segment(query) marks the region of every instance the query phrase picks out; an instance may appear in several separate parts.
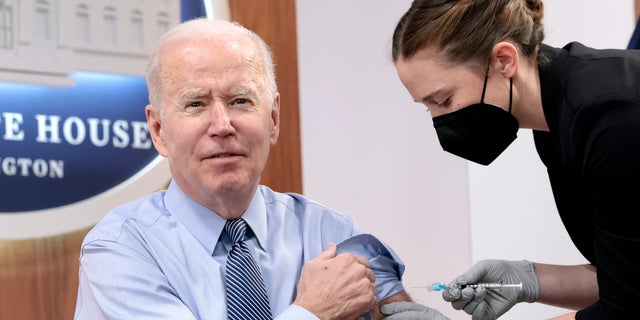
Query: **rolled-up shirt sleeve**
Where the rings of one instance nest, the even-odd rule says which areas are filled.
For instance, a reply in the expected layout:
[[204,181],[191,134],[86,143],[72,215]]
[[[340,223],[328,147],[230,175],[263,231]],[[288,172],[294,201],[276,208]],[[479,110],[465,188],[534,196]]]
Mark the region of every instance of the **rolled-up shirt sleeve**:
[[348,253],[357,254],[365,257],[369,260],[372,271],[375,273],[376,278],[377,296],[377,300],[381,301],[403,290],[402,277],[405,267],[402,261],[396,253],[388,246],[371,234],[358,234],[343,241],[337,244],[337,253]]

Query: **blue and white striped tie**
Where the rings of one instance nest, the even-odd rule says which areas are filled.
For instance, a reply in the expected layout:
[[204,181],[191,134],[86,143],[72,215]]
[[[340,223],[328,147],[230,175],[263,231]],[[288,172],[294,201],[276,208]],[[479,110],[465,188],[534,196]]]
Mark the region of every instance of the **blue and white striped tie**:
[[232,248],[227,257],[226,270],[226,276],[228,319],[233,320],[259,320],[272,319],[269,303],[260,269],[252,257],[248,248],[244,241],[247,225],[243,219],[240,218],[235,220],[228,220],[225,225],[224,229],[230,237],[232,241]]

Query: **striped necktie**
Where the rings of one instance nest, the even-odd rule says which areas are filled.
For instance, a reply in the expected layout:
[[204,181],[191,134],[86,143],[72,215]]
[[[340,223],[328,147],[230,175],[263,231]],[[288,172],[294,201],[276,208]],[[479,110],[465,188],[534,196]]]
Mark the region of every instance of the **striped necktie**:
[[232,248],[227,257],[226,270],[226,278],[228,317],[229,320],[259,320],[272,319],[271,312],[265,287],[262,277],[260,269],[252,257],[248,248],[244,240],[247,228],[247,224],[242,218],[232,220],[228,220],[224,228],[225,232],[230,236],[232,243]]

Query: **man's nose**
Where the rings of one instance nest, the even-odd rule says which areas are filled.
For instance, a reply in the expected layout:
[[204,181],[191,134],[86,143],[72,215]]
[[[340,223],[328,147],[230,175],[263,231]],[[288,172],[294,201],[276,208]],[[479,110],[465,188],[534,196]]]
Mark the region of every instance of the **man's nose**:
[[235,132],[235,129],[232,123],[232,117],[229,109],[224,103],[220,102],[215,102],[210,110],[210,123],[208,132],[210,136],[226,136]]

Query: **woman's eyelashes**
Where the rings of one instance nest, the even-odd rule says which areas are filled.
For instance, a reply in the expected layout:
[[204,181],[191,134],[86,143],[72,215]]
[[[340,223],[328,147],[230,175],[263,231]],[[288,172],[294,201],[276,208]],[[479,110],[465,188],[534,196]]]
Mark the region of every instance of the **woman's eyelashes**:
[[451,97],[448,97],[444,99],[434,99],[430,101],[427,105],[428,105],[428,108],[434,107],[445,108],[450,106],[451,104]]
[[448,97],[443,101],[438,104],[443,107],[449,107],[451,104],[451,97]]

